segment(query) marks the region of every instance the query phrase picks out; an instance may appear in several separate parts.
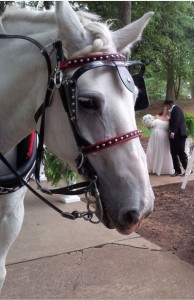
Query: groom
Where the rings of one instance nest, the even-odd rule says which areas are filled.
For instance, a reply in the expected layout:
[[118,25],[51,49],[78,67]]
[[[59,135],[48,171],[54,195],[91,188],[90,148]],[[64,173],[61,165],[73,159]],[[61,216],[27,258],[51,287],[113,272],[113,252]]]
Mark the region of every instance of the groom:
[[187,133],[186,124],[183,112],[179,106],[175,105],[174,104],[172,100],[165,100],[164,103],[169,112],[170,117],[169,122],[169,131],[170,149],[172,157],[175,173],[172,175],[173,177],[182,175],[182,176],[186,173],[181,173],[181,170],[180,161],[184,170],[186,170],[187,166],[188,160],[187,154],[185,152],[185,144],[187,136]]

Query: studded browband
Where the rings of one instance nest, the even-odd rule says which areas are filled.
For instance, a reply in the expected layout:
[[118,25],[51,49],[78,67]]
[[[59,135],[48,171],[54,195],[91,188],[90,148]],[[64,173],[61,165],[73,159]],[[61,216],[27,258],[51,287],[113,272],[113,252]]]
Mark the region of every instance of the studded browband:
[[106,53],[104,54],[90,55],[86,57],[80,57],[76,58],[68,59],[61,61],[59,67],[61,68],[59,69],[64,69],[73,67],[77,67],[84,64],[91,62],[98,61],[124,61],[126,60],[124,55],[116,53],[117,54],[106,54]]

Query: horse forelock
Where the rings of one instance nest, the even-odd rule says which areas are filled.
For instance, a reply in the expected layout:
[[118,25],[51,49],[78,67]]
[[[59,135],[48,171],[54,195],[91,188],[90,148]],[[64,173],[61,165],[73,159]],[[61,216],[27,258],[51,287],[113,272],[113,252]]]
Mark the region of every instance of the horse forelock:
[[90,54],[95,54],[104,52],[115,51],[114,49],[114,45],[112,41],[110,26],[106,23],[99,22],[100,18],[99,16],[88,13],[82,12],[78,12],[78,14],[80,21],[84,27],[90,34],[92,37],[93,42],[92,44],[87,46],[83,49],[75,53],[74,53],[72,57],[79,56],[84,56]]

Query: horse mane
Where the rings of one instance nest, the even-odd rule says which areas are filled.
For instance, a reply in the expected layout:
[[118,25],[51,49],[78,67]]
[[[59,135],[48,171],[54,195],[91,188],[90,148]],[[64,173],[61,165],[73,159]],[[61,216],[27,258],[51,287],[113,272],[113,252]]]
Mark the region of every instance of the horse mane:
[[[18,30],[18,34],[25,34],[27,35],[35,33],[41,33],[48,25],[48,29],[53,29],[53,26],[56,26],[55,15],[55,11],[43,11],[29,10],[25,8],[10,7],[6,9],[1,18],[0,24],[5,32],[4,27],[5,22],[10,23],[14,22],[18,23],[25,22],[32,24],[36,24],[36,28],[33,32],[33,26],[24,26],[20,25],[21,30]],[[109,49],[113,49],[112,39],[111,35],[110,26],[106,23],[102,23],[100,16],[88,12],[82,11],[76,11],[77,14],[83,27],[89,32],[92,37],[93,44],[87,46],[83,49],[73,54],[73,57],[78,56],[84,56],[90,54],[95,54],[103,52],[108,52]],[[44,23],[47,26],[43,26]]]

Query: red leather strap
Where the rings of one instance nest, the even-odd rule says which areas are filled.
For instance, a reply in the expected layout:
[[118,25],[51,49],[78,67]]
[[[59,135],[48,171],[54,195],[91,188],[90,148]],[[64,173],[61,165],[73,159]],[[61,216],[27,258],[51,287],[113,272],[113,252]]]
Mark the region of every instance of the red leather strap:
[[82,152],[85,154],[89,154],[104,150],[106,149],[117,145],[128,141],[135,138],[140,137],[142,132],[138,129],[135,130],[112,138],[102,141],[98,142],[98,143],[87,146],[82,148]]
[[74,67],[76,67],[84,64],[87,63],[95,61],[105,61],[103,60],[110,61],[125,61],[125,56],[122,54],[117,53],[109,54],[108,54],[104,53],[106,54],[89,55],[91,56],[81,57],[75,58],[67,60],[64,60],[60,62],[60,69],[64,69]]

